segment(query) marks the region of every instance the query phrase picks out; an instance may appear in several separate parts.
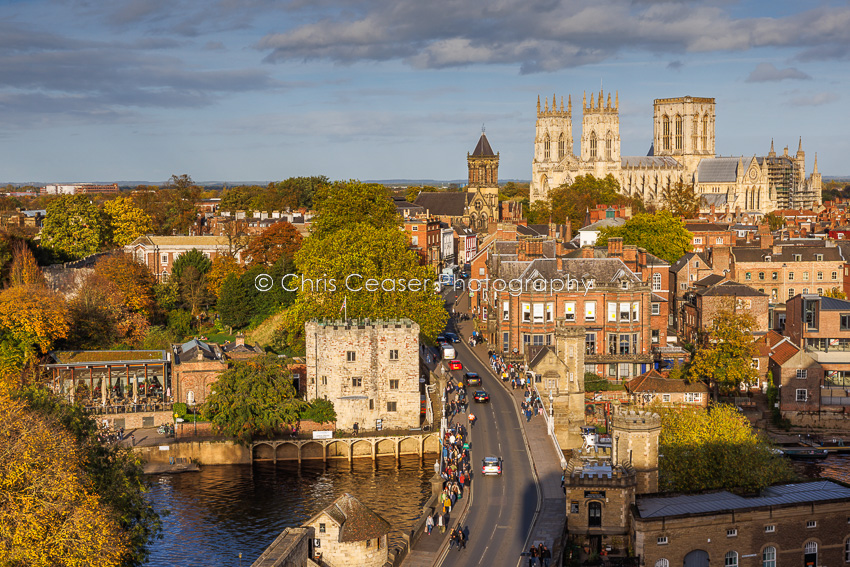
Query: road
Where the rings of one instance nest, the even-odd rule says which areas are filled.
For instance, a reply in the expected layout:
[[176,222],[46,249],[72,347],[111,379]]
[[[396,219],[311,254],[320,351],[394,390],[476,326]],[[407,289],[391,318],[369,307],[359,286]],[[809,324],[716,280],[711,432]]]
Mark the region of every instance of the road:
[[[519,563],[538,503],[538,489],[532,473],[530,460],[523,438],[517,410],[512,399],[493,374],[490,367],[479,361],[466,342],[454,344],[465,371],[477,372],[482,378],[482,387],[489,393],[491,401],[483,404],[472,401],[473,388],[468,389],[471,411],[479,418],[471,434],[471,457],[473,472],[472,499],[463,524],[469,527],[469,539],[466,549],[450,551],[443,564],[462,567],[504,565],[514,565]],[[504,460],[502,475],[485,477],[480,474],[482,459],[486,456],[501,456]],[[459,377],[463,372],[455,370],[452,374]],[[451,313],[451,301],[447,307]]]

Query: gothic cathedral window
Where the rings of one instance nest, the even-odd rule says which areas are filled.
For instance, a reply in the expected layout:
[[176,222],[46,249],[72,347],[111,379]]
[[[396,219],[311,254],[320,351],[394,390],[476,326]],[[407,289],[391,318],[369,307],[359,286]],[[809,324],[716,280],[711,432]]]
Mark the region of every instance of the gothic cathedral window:
[[665,114],[662,118],[662,146],[663,150],[670,150],[671,141],[670,136],[670,121],[669,117]]
[[702,127],[701,138],[702,150],[708,150],[708,115],[704,114],[702,118]]
[[595,132],[591,132],[590,139],[590,146],[589,150],[590,154],[590,159],[594,161],[597,157],[597,137]]
[[611,132],[609,131],[606,136],[605,147],[605,157],[608,162],[612,159],[612,151],[613,139]]
[[675,142],[675,150],[682,150],[683,144],[683,120],[681,115],[676,115],[675,122],[676,133]]
[[548,134],[547,134],[544,141],[544,158],[547,162],[550,158],[550,138]]
[[695,113],[692,123],[691,140],[691,151],[693,152],[697,151],[698,147],[698,117]]
[[559,135],[558,148],[558,153],[559,161],[563,159],[565,155],[565,142],[563,133]]

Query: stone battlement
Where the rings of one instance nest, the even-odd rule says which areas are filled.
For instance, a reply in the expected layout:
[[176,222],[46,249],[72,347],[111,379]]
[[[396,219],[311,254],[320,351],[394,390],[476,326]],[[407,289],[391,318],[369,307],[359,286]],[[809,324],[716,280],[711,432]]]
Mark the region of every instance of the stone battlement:
[[622,430],[627,429],[632,430],[661,428],[661,418],[658,414],[642,411],[636,411],[632,410],[628,412],[623,412],[616,414],[612,417],[612,428],[615,430]]
[[314,323],[320,327],[332,327],[335,329],[362,329],[373,328],[377,329],[406,328],[412,328],[416,323],[411,320],[406,318],[385,320],[373,320],[367,318],[363,319],[323,319],[310,321],[310,323]]

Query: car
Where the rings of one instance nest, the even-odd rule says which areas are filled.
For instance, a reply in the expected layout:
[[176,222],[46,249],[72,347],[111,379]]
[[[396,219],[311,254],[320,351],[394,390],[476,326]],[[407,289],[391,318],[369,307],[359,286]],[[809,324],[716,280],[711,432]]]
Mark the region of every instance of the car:
[[503,462],[501,457],[485,457],[482,461],[482,475],[497,475],[501,476],[502,472],[502,462]]
[[476,402],[483,403],[491,401],[489,395],[485,390],[476,390],[473,397]]
[[447,342],[456,343],[460,342],[460,339],[457,334],[456,334],[452,332],[447,332],[443,334],[445,335],[444,336],[447,340]]
[[445,335],[443,334],[441,334],[436,337],[436,342],[439,344],[445,343],[448,342],[448,341]]
[[449,363],[449,369],[452,370],[462,370],[463,368],[462,364],[460,361],[456,360],[451,360]]
[[469,372],[464,374],[464,382],[469,386],[481,386],[481,380],[478,374],[473,372]]
[[454,348],[451,344],[446,343],[441,346],[441,353],[444,360],[448,360],[450,361],[456,358],[456,352]]

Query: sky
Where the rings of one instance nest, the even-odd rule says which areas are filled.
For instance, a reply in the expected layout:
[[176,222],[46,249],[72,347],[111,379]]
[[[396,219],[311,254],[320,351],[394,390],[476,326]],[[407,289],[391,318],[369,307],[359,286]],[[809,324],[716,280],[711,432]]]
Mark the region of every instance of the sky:
[[186,173],[197,182],[275,181],[294,176],[325,175],[332,179],[466,179],[466,153],[473,151],[483,127],[494,150],[500,153],[500,179],[530,179],[537,97],[573,96],[575,143],[580,137],[580,101],[583,92],[619,92],[621,155],[646,155],[652,139],[652,99],[691,95],[716,98],[716,151],[721,155],[765,155],[773,138],[778,153],[787,145],[794,154],[801,136],[810,173],[815,153],[824,176],[850,176],[850,111],[850,6],[847,2],[650,0],[117,0],[0,0],[0,183],[162,181]]

